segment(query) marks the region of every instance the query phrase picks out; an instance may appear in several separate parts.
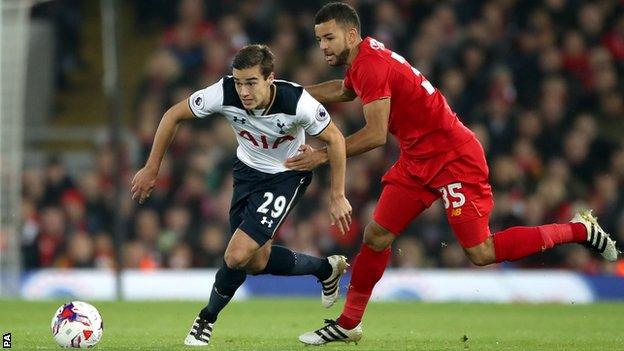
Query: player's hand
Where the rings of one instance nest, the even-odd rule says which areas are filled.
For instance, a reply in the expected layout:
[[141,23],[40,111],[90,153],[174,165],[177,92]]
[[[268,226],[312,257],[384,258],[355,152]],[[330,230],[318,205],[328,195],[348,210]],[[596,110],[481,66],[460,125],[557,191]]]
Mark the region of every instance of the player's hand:
[[146,166],[137,172],[132,181],[132,186],[131,191],[133,200],[137,200],[141,205],[149,197],[155,185],[158,172],[158,169]]
[[314,169],[325,162],[325,153],[321,150],[317,150],[308,145],[305,144],[300,146],[298,150],[300,153],[297,155],[286,160],[284,164],[287,168],[294,170],[301,171],[310,171]]
[[350,225],[352,221],[351,218],[352,208],[349,202],[345,196],[338,196],[336,197],[332,196],[330,203],[330,210],[331,224],[337,226],[340,231],[343,235],[347,233]]

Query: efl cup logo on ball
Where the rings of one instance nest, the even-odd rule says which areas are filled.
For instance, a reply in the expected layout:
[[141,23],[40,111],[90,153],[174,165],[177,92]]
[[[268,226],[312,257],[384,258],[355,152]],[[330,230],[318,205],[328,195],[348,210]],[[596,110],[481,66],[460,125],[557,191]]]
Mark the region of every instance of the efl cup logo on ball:
[[72,301],[59,307],[52,318],[51,325],[52,334],[55,340],[61,347],[68,348],[90,348],[96,345],[101,339],[103,332],[103,322],[99,311],[93,306],[85,302],[77,301]]

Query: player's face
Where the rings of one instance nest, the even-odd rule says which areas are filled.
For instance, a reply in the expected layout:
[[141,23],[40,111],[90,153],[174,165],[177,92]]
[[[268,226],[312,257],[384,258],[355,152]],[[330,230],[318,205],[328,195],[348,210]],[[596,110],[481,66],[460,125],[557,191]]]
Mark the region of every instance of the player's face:
[[332,66],[339,66],[346,65],[350,50],[348,43],[348,30],[332,19],[332,20],[315,25],[315,33],[317,41],[327,63]]
[[235,87],[243,105],[247,109],[264,108],[270,103],[270,86],[273,84],[274,74],[272,73],[265,79],[261,72],[260,65],[239,70],[234,68],[233,71],[233,76],[235,83]]

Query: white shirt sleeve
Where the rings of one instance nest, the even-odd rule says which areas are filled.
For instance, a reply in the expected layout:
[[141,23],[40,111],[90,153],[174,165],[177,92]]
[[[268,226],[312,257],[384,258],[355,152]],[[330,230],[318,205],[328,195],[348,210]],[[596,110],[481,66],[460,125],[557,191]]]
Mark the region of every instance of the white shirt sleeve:
[[319,134],[328,126],[331,121],[330,115],[323,105],[311,96],[308,92],[304,90],[297,105],[297,116],[302,126],[307,134],[314,136]]
[[212,114],[221,112],[223,104],[223,78],[216,83],[198,91],[197,91],[190,96],[188,100],[189,107],[195,116],[202,118]]

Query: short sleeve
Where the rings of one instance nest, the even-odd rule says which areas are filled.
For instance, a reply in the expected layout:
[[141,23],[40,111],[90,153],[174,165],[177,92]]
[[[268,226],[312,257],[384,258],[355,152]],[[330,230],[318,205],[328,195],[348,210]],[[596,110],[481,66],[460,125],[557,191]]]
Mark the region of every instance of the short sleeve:
[[390,68],[387,62],[381,61],[365,61],[360,63],[351,73],[354,89],[364,105],[376,100],[389,97],[391,96],[391,91],[389,83],[389,78]]
[[324,107],[324,106],[311,96],[308,92],[304,90],[297,105],[297,117],[300,122],[300,124],[309,135],[315,136],[321,133],[329,125],[331,120],[328,112]]
[[190,109],[195,116],[202,118],[212,114],[221,112],[223,104],[223,78],[216,83],[194,93],[189,97],[188,102]]

